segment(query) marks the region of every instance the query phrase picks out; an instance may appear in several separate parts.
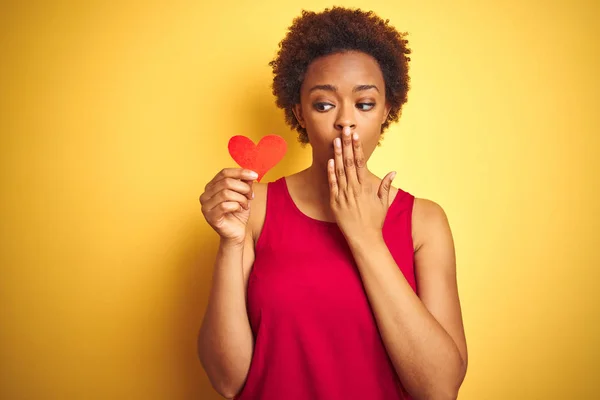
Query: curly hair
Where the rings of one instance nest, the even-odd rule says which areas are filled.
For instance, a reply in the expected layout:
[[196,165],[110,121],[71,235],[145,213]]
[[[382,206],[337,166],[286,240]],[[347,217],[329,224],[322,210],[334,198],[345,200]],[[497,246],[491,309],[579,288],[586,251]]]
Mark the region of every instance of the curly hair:
[[286,123],[293,129],[299,132],[298,141],[303,144],[309,143],[307,132],[298,122],[292,110],[293,106],[300,103],[300,90],[307,68],[313,60],[322,56],[349,51],[359,51],[367,54],[376,59],[381,69],[385,83],[386,100],[391,108],[387,118],[382,127],[382,134],[391,123],[399,120],[402,105],[406,103],[409,86],[408,64],[411,51],[405,38],[408,33],[401,33],[389,24],[389,19],[385,21],[370,11],[340,7],[334,7],[318,13],[303,10],[301,16],[295,18],[285,37],[279,44],[279,49],[275,58],[269,64],[274,72],[272,91],[276,99],[276,105],[284,110]]

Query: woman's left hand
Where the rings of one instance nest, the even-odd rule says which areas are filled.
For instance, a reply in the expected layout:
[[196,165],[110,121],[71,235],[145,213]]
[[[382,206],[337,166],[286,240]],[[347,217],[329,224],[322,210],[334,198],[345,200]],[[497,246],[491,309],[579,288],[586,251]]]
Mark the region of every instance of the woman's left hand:
[[348,241],[352,241],[370,238],[374,235],[381,235],[384,221],[389,207],[389,198],[391,183],[396,173],[391,171],[383,178],[377,192],[368,180],[368,173],[360,139],[357,133],[350,135],[350,129],[345,127],[341,137],[334,140],[334,159],[330,159],[328,163],[328,178],[330,190],[330,205],[337,223]]

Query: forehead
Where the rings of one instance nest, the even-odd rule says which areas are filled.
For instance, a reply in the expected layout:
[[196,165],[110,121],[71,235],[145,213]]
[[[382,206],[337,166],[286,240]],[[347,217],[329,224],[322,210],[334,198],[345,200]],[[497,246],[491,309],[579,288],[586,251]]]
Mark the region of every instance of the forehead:
[[304,84],[336,83],[341,86],[345,84],[351,85],[362,84],[383,84],[383,76],[378,63],[372,56],[361,52],[352,51],[350,52],[337,53],[317,58],[308,66],[304,79]]

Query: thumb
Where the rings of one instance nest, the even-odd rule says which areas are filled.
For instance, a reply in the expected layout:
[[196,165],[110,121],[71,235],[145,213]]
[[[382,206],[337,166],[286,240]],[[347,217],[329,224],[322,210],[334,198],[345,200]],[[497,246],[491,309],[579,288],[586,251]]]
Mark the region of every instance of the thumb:
[[382,181],[379,188],[378,195],[381,200],[385,202],[386,206],[388,204],[391,185],[392,182],[396,175],[395,171],[386,175]]

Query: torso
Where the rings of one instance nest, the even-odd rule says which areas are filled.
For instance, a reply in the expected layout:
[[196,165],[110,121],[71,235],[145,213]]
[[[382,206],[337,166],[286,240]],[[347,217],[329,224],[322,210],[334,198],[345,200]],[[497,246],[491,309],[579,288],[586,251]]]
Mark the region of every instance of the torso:
[[[246,399],[274,396],[291,387],[304,392],[295,398],[334,398],[336,393],[345,391],[343,397],[351,396],[364,389],[359,397],[388,398],[404,398],[400,392],[401,386],[384,346],[356,264],[341,232],[332,220],[327,193],[318,195],[315,187],[307,187],[308,180],[294,180],[293,176],[267,184],[253,183],[255,196],[250,208],[251,212],[244,250],[244,271],[246,282],[246,305],[254,339],[253,367],[249,371],[244,390],[239,398]],[[417,293],[414,266],[414,245],[409,225],[414,204],[414,196],[392,187],[390,191],[390,211],[382,233],[393,257],[413,290]],[[362,363],[354,363],[353,350],[357,352]],[[377,185],[376,177],[369,181]]]
[[[266,211],[267,189],[267,183],[254,182],[253,188],[256,197],[252,200],[251,207],[251,215],[248,223],[255,247],[262,230],[265,219]],[[296,205],[304,214],[314,219],[326,221],[331,219],[326,209],[327,204],[315,204],[301,201],[299,195],[301,183],[296,180],[294,175],[286,178],[290,194]],[[414,247],[415,252],[421,246],[421,237],[419,227],[419,203],[426,200],[415,198],[415,204],[413,212],[413,218],[412,231]],[[399,191],[392,186],[391,189],[389,203],[391,205]]]

